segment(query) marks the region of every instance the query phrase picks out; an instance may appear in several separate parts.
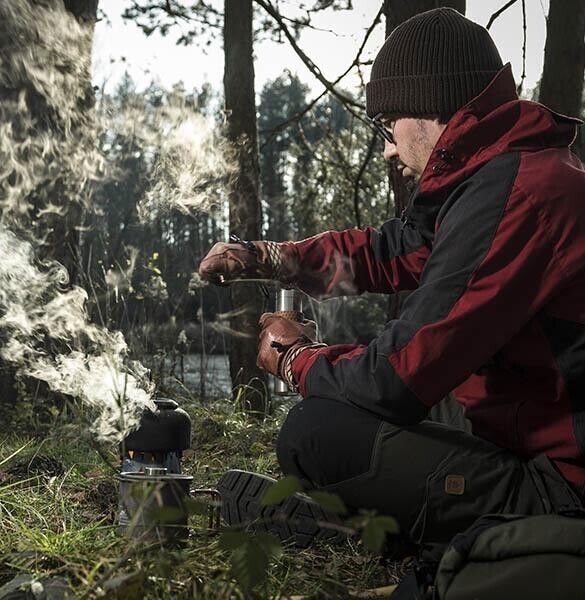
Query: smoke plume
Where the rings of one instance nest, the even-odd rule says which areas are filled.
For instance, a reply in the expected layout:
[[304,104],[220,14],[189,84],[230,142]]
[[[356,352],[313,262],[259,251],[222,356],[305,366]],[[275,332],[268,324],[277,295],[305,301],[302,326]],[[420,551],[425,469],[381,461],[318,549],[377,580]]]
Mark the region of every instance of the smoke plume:
[[56,261],[42,261],[38,258],[55,249],[55,242],[61,242],[64,252],[67,248],[57,232],[69,233],[79,228],[79,209],[90,207],[92,184],[103,176],[103,163],[98,145],[90,73],[93,24],[79,21],[66,10],[61,0],[1,0],[0,12],[0,162],[0,359],[16,367],[18,374],[45,381],[51,389],[81,399],[90,410],[95,434],[103,440],[118,441],[137,424],[144,409],[153,407],[152,392],[145,380],[145,369],[139,365],[126,363],[126,346],[122,335],[89,322],[85,306],[87,297],[83,289],[69,285],[68,271]]
[[87,293],[79,287],[65,288],[68,281],[67,274],[59,264],[38,264],[32,244],[19,239],[10,231],[0,228],[0,252],[3,257],[0,268],[0,337],[4,342],[0,350],[0,358],[16,366],[20,373],[46,382],[52,390],[79,398],[86,403],[96,417],[93,429],[100,439],[118,441],[128,431],[135,428],[144,408],[154,408],[150,398],[152,391],[145,383],[145,369],[138,364],[126,365],[124,361],[127,349],[122,335],[88,322],[85,306]]
[[197,112],[198,108],[186,92],[180,89],[157,95],[155,89],[142,94],[130,93],[126,99],[123,110],[107,105],[112,103],[107,97],[103,99],[100,112],[112,139],[116,136],[132,141],[133,146],[142,154],[149,168],[150,175],[147,189],[137,208],[141,222],[147,224],[174,210],[191,215],[206,214],[220,207],[226,200],[226,184],[236,171],[236,163],[232,148],[226,140],[220,137],[217,123]]
[[[99,178],[103,165],[95,141],[95,130],[91,108],[93,96],[90,77],[91,59],[92,27],[78,22],[65,8],[62,1],[31,2],[27,0],[1,0],[0,5],[0,88],[3,92],[0,107],[0,204],[2,223],[25,231],[35,219],[39,225],[45,222],[44,217],[56,214],[61,217],[69,210],[68,203],[87,203],[92,182]],[[53,194],[58,187],[59,197]]]

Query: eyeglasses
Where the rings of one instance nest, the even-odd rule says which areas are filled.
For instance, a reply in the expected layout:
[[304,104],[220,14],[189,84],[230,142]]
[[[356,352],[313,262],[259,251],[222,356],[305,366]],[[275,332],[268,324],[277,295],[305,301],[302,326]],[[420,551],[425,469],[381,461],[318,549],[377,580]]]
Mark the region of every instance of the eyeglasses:
[[396,144],[395,143],[392,130],[393,126],[393,122],[390,122],[392,126],[391,128],[388,128],[381,119],[383,118],[383,113],[379,113],[372,118],[370,118],[370,122],[379,134],[387,141],[392,144]]

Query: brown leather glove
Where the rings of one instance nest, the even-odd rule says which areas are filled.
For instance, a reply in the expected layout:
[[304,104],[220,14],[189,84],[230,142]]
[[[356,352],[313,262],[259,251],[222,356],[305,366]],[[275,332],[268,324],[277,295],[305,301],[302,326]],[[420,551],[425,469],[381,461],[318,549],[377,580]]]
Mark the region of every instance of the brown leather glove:
[[264,313],[260,319],[261,332],[259,338],[259,347],[257,361],[259,367],[282,379],[292,388],[296,390],[296,383],[292,378],[292,362],[303,349],[310,347],[321,347],[327,344],[316,343],[317,333],[317,326],[315,322],[307,319],[301,322],[292,321],[272,313]]
[[235,279],[275,279],[278,275],[280,256],[279,244],[274,242],[254,241],[242,243],[227,243],[219,242],[215,244],[201,262],[199,266],[199,274],[202,279],[219,284]]

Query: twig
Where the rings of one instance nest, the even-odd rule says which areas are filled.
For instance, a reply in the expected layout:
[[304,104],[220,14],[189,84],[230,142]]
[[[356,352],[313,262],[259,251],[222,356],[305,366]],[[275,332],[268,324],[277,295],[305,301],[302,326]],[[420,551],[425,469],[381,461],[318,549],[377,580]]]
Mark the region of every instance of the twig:
[[142,543],[138,540],[132,542],[127,550],[107,569],[102,573],[96,583],[87,589],[79,598],[79,600],[85,600],[90,597],[94,596],[96,589],[108,581],[109,577],[117,571],[121,567],[128,562],[133,555],[137,558],[148,553],[152,549],[160,546],[155,543]]
[[[358,599],[367,600],[391,598],[398,585],[394,585],[391,585],[382,587],[369,589],[361,591],[350,591],[350,598],[354,598]],[[312,595],[308,596],[304,595],[295,595],[291,596],[283,597],[282,600],[308,600]]]
[[285,121],[282,122],[269,130],[261,130],[259,134],[270,132],[270,135],[267,140],[260,145],[261,150],[273,140],[277,133],[285,129],[294,122],[298,122],[306,114],[310,111],[321,98],[327,94],[327,89],[311,101],[301,110],[296,113]]
[[338,33],[332,30],[328,29],[320,28],[313,25],[310,22],[292,18],[282,15],[283,19],[291,23],[300,27],[307,27],[307,28],[318,32],[329,33],[339,37]]
[[311,72],[324,87],[341,101],[345,106],[348,111],[361,120],[364,119],[354,109],[362,111],[366,108],[363,105],[337,90],[334,86],[323,74],[319,68],[307,55],[299,46],[295,38],[288,28],[283,18],[270,2],[270,0],[253,0],[263,9],[276,21],[289,41],[292,47],[299,57]]
[[[187,9],[181,5],[173,7],[170,0],[165,0],[161,4],[153,2],[142,7],[137,0],[132,0],[132,6],[125,10],[125,15],[132,11],[136,11],[136,14],[147,15],[151,18],[154,13],[158,12],[162,12],[173,18],[177,24],[177,18],[187,21],[194,21],[212,27],[216,27],[216,25],[209,22],[206,16],[199,16],[196,10],[192,9],[189,15]],[[219,19],[224,16],[221,12],[202,0],[199,0],[199,4],[197,5],[197,9],[203,9],[204,15],[211,15]]]
[[[383,13],[383,5],[368,28],[354,59],[344,72],[335,79],[330,85],[334,87],[351,71],[354,66],[359,66],[360,62],[360,57],[371,34],[379,22]],[[275,135],[287,127],[292,123],[298,121],[313,108],[316,104],[329,90],[327,89],[311,101],[300,111],[285,121],[272,128],[270,136],[260,147],[261,149],[271,142]]]
[[[353,64],[357,64],[357,61],[363,50],[372,32],[380,21],[384,10],[383,4],[379,10],[377,14],[369,27],[366,32],[366,34],[362,41],[362,43],[358,51],[354,60]],[[348,69],[346,72],[350,71]]]
[[354,183],[354,194],[353,199],[356,222],[358,229],[361,228],[361,218],[359,206],[359,188],[361,179],[372,157],[377,137],[377,133],[373,131],[372,136],[365,158],[360,167]]
[[[334,167],[338,167],[340,165],[344,165],[342,173],[343,177],[349,184],[353,184],[354,180],[351,178],[352,166],[346,159],[343,150],[345,149],[340,144],[339,137],[336,135],[332,135],[331,128],[326,129],[318,123],[317,124],[323,135],[322,138],[328,138],[331,144],[331,152],[333,155],[333,160],[328,160],[324,158],[320,158],[314,154],[314,160],[317,160],[321,165],[328,164]],[[307,143],[307,147],[310,148],[310,144]]]
[[397,584],[377,588],[369,589],[363,591],[355,592],[352,595],[353,597],[361,599],[372,599],[376,598],[380,599],[385,598],[391,598],[393,594],[397,587]]
[[494,21],[504,12],[514,4],[518,1],[516,0],[511,0],[508,2],[501,8],[491,15],[487,25],[486,24],[486,29],[489,30]]
[[523,89],[523,85],[526,78],[526,44],[527,36],[526,13],[526,9],[525,0],[522,0],[523,31],[523,37],[522,60],[522,72],[520,82],[518,86],[517,91],[518,95],[520,95]]

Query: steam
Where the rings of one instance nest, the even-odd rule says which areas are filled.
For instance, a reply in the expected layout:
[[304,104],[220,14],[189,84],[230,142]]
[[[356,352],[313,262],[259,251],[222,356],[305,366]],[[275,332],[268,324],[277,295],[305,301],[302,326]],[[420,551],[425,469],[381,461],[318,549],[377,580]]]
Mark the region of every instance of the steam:
[[[69,210],[64,199],[82,204],[88,202],[90,183],[100,176],[103,166],[95,144],[95,129],[92,123],[92,113],[87,108],[91,105],[92,91],[90,80],[92,30],[89,25],[82,25],[66,11],[62,2],[33,2],[18,0],[1,0],[0,5],[0,87],[3,93],[0,108],[0,195],[1,223],[25,230],[32,219],[55,216],[60,217]],[[60,194],[56,201],[53,193],[58,182]]]
[[227,146],[216,138],[214,126],[198,114],[185,115],[174,109],[168,115],[169,122],[165,134],[166,141],[163,145],[161,155],[157,160],[153,172],[154,184],[139,205],[139,213],[144,220],[148,219],[149,215],[174,208],[184,213],[207,212],[220,206],[226,179],[236,171]]
[[43,253],[42,244],[51,245],[54,225],[62,223],[75,208],[71,226],[76,226],[80,207],[90,208],[92,184],[103,176],[103,161],[97,145],[97,129],[92,109],[91,64],[92,25],[79,23],[65,8],[62,1],[34,2],[19,0],[1,0],[0,5],[0,88],[3,92],[0,107],[0,319],[0,359],[15,366],[18,374],[45,381],[52,390],[81,399],[90,410],[93,421],[92,430],[102,440],[117,441],[137,425],[144,409],[153,408],[151,388],[145,381],[146,370],[138,364],[125,363],[127,349],[122,335],[90,323],[85,307],[87,296],[83,288],[70,287],[67,270],[56,262],[40,262],[36,257]]
[[101,440],[118,441],[129,431],[136,428],[143,410],[154,407],[151,400],[152,390],[144,383],[146,370],[137,363],[125,365],[126,344],[121,334],[89,323],[85,306],[87,295],[83,289],[76,287],[63,290],[68,278],[63,268],[56,264],[36,265],[32,245],[19,239],[10,231],[0,228],[0,252],[4,259],[0,263],[0,336],[5,342],[0,350],[0,358],[16,367],[20,373],[46,382],[52,390],[80,398],[97,417],[91,429]]
[[148,98],[148,93],[130,95],[122,112],[109,105],[106,98],[101,108],[103,120],[108,122],[107,128],[125,139],[130,139],[139,152],[143,154],[150,168],[150,185],[137,207],[139,218],[143,224],[151,223],[161,216],[176,210],[184,214],[206,214],[222,206],[225,201],[225,184],[236,173],[236,164],[231,147],[227,141],[221,138],[216,122],[198,113],[193,100],[187,96],[183,90],[176,90],[157,97]]
[[105,274],[105,282],[109,289],[113,291],[117,302],[119,298],[119,295],[123,292],[129,292],[133,291],[132,284],[132,278],[136,268],[139,254],[139,250],[134,247],[126,247],[127,256],[125,269],[121,265],[117,265],[108,269]]
[[[102,440],[118,441],[137,426],[144,409],[153,409],[152,392],[145,367],[127,360],[127,347],[122,334],[90,323],[86,309],[87,293],[81,288],[70,285],[67,270],[56,262],[42,262],[37,258],[52,248],[59,231],[82,230],[80,213],[95,210],[92,194],[96,183],[105,177],[116,178],[116,172],[105,170],[104,152],[117,136],[132,140],[151,171],[150,185],[138,208],[141,218],[148,222],[175,208],[184,213],[208,212],[222,203],[226,181],[235,171],[229,148],[219,140],[213,123],[196,113],[196,107],[179,94],[147,105],[141,93],[130,97],[123,111],[108,107],[108,99],[94,112],[90,72],[93,24],[78,22],[65,8],[62,0],[27,1],[21,0],[0,0],[0,14],[0,206],[0,359],[15,366],[18,374],[44,381],[52,390],[81,399],[93,417],[92,431]],[[138,262],[138,253],[129,247],[127,268],[112,268],[104,274],[106,282],[115,293],[132,289],[132,275]],[[163,279],[157,273],[140,292],[151,297],[163,298],[168,293]]]

